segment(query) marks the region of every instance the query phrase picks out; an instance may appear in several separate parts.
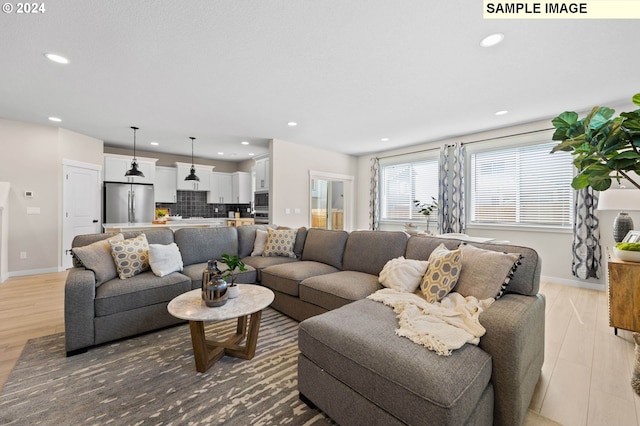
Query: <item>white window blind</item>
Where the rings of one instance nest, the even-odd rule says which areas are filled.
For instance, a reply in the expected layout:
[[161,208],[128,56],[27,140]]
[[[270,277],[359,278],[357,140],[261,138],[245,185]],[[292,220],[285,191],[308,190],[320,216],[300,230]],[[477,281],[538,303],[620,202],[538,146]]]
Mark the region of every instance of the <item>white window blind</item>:
[[470,222],[475,223],[545,225],[547,226],[568,226],[572,225],[574,191],[571,186],[573,175],[572,155],[564,152],[549,154],[555,142],[550,142],[529,146],[508,148],[474,153],[470,155]]
[[[424,220],[425,216],[419,213],[413,202],[416,199],[426,204],[432,201],[432,196],[438,199],[438,163],[437,158],[423,159],[394,164],[385,164],[381,160],[380,171],[380,196],[381,220],[409,221],[414,220]],[[433,221],[437,216],[434,212],[431,216]]]

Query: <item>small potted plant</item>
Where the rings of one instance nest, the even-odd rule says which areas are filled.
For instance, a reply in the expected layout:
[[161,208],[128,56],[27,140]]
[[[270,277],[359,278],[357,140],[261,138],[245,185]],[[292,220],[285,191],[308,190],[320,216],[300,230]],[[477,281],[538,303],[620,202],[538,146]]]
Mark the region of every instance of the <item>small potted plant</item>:
[[430,235],[429,226],[429,222],[430,216],[433,211],[437,211],[438,203],[435,197],[431,197],[432,201],[428,203],[423,203],[418,200],[414,200],[414,205],[419,209],[419,213],[423,214],[426,219],[426,233]]
[[166,222],[166,211],[162,209],[156,209],[156,215],[157,221],[162,223]]
[[222,276],[225,280],[230,281],[228,289],[230,299],[238,296],[238,287],[235,283],[238,274],[241,272],[248,271],[245,265],[240,258],[236,255],[231,256],[227,254],[223,254],[220,263],[225,264],[228,268],[223,272]]

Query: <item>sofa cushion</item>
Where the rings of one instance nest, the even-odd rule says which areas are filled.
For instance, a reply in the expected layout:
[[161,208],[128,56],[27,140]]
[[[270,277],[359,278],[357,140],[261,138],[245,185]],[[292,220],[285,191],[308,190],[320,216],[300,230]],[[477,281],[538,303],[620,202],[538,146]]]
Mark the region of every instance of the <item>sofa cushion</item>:
[[313,228],[308,230],[302,254],[302,261],[312,261],[321,262],[334,267],[338,269],[342,269],[342,261],[346,242],[349,235],[346,231],[329,230]]
[[373,275],[379,275],[386,263],[391,259],[396,258],[405,254],[407,241],[407,235],[403,232],[379,231],[353,231],[349,235],[345,245],[342,269],[363,272]]
[[175,231],[175,240],[181,252],[184,265],[188,265],[206,262],[210,259],[221,259],[222,254],[238,255],[238,232],[236,227],[219,227],[215,228],[182,228]]
[[311,277],[301,281],[299,289],[299,296],[301,300],[314,304],[328,310],[335,309],[357,300],[363,299],[378,290],[382,288],[378,281],[378,276],[356,271],[340,271],[333,273]]
[[276,265],[286,263],[296,262],[299,260],[294,258],[284,257],[274,257],[252,256],[248,256],[241,259],[246,266],[250,266],[256,269],[257,274],[256,277],[256,282],[261,282],[262,278],[261,273],[263,269],[273,265]]
[[510,280],[517,268],[520,262],[520,254],[512,253],[503,253],[491,250],[486,250],[478,248],[468,244],[462,244],[460,248],[462,255],[462,267],[460,276],[454,290],[465,297],[472,296],[480,300],[489,298],[493,298],[497,299],[502,296]]
[[436,353],[395,334],[398,322],[392,309],[380,303],[365,299],[305,320],[299,324],[299,347],[301,354],[313,362],[320,368],[364,397],[406,424],[465,424],[490,384],[492,369],[492,358],[477,346],[467,344],[446,357]]
[[262,254],[264,257],[280,256],[295,258],[294,247],[296,239],[297,230],[279,230],[267,229],[267,237]]
[[254,245],[256,236],[256,230],[260,229],[261,230],[265,231],[269,228],[273,228],[273,225],[246,225],[244,226],[237,227],[238,249],[238,256],[241,258],[251,255],[251,253],[254,249]]
[[379,275],[378,280],[381,285],[385,287],[394,289],[403,292],[409,292],[413,293],[419,286],[428,267],[428,261],[424,261],[412,259],[405,259],[403,255],[399,257],[389,260],[385,265]]
[[431,252],[429,257],[427,270],[420,284],[422,295],[428,302],[438,302],[448,294],[455,286],[459,277],[462,265],[462,258],[461,249],[449,250],[442,244]]
[[163,244],[149,244],[149,264],[153,273],[156,275],[161,277],[169,274],[173,272],[177,272],[182,271],[183,267],[182,258],[178,246],[174,243],[165,245]]
[[191,283],[189,277],[177,272],[161,277],[156,276],[150,270],[124,280],[116,278],[105,283],[96,289],[95,306],[95,316],[104,316],[160,303],[168,302],[175,297],[191,289]]
[[253,256],[262,256],[267,240],[268,235],[268,231],[260,229],[256,229],[255,234],[254,248],[250,255]]
[[288,294],[292,296],[299,296],[299,286],[300,282],[307,278],[314,276],[331,273],[339,271],[338,268],[320,262],[308,261],[304,261],[292,262],[270,266],[262,270],[261,277],[261,284],[273,290]]
[[112,251],[113,259],[115,262],[120,279],[126,279],[134,276],[142,272],[149,270],[149,249],[148,242],[144,233],[135,237],[121,241],[108,240]]
[[121,234],[116,234],[80,247],[74,247],[72,250],[74,256],[81,264],[77,266],[82,266],[94,272],[97,286],[118,276],[116,265],[112,256],[110,241],[123,241],[125,237]]

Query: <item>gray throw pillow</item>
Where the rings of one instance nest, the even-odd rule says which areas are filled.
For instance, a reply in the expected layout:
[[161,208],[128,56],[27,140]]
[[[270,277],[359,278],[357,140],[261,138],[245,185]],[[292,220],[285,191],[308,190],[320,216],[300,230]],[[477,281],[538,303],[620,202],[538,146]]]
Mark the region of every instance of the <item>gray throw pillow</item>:
[[469,244],[461,244],[460,248],[462,255],[462,265],[460,274],[456,285],[453,290],[465,297],[472,296],[479,300],[490,298],[498,299],[504,292],[517,267],[520,263],[521,255],[516,253],[507,253],[489,250],[481,249]]
[[115,263],[112,256],[110,241],[124,241],[124,236],[120,233],[114,236],[104,239],[85,246],[72,248],[72,251],[75,257],[79,260],[83,267],[94,272],[96,280],[96,287],[107,281],[115,278],[118,276]]

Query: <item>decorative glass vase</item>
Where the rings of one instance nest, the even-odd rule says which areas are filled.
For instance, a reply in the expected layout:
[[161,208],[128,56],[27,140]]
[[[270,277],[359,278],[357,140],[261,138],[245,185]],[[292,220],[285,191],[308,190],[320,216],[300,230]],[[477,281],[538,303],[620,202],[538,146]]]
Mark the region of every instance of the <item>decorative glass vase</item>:
[[212,279],[221,278],[222,272],[217,265],[217,261],[213,260],[209,260],[206,268],[204,269],[202,279],[202,297],[204,301],[204,293],[208,284]]
[[630,230],[633,230],[633,221],[631,217],[625,212],[619,212],[618,216],[614,219],[613,230],[614,238],[615,242],[621,242],[625,237]]
[[205,301],[206,306],[211,307],[218,307],[223,305],[227,302],[228,298],[228,286],[227,282],[220,277],[213,277],[206,285],[202,293],[203,300]]

